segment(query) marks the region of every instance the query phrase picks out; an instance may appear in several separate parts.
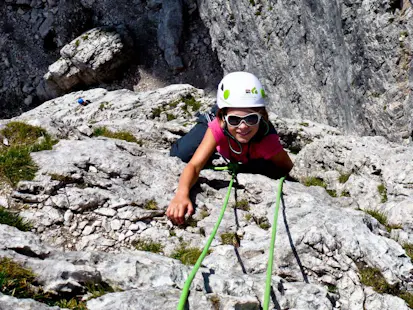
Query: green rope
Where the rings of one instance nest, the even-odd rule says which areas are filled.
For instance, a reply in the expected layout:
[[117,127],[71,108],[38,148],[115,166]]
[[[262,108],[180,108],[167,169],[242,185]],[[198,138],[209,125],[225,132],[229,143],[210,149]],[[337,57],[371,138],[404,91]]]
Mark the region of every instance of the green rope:
[[[216,234],[220,224],[223,218],[228,202],[235,177],[235,173],[236,172],[232,171],[232,176],[222,209],[221,210],[218,220],[215,225],[211,234],[202,252],[186,281],[182,292],[180,298],[179,303],[176,310],[183,310],[186,304],[191,284],[197,272],[200,267],[203,260],[207,254],[210,246]],[[217,167],[213,170],[228,170],[230,167]]]
[[272,233],[270,247],[268,263],[267,270],[266,285],[264,299],[264,303],[263,310],[268,310],[269,306],[270,298],[271,285],[274,251],[276,235],[278,216],[280,201],[282,190],[283,182],[285,178],[286,177],[282,177],[279,182],[279,187],[276,200],[276,206],[274,214],[273,224],[272,229]]

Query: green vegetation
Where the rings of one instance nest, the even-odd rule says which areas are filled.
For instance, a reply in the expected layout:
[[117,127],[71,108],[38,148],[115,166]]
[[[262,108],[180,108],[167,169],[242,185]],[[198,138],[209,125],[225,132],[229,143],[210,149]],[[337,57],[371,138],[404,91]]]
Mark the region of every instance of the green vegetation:
[[207,210],[203,209],[200,211],[200,212],[199,216],[201,220],[209,216],[209,214]]
[[253,216],[249,213],[246,213],[248,214],[244,214],[246,215],[244,216],[246,221],[250,221],[252,217]]
[[336,190],[333,190],[327,189],[327,185],[322,178],[314,177],[309,177],[305,179],[304,180],[304,185],[307,186],[319,186],[325,188],[328,194],[332,197],[337,197],[337,193]]
[[30,153],[45,150],[51,150],[53,146],[57,141],[52,139],[50,135],[43,129],[37,126],[32,126],[22,122],[9,122],[6,126],[0,133],[8,140],[10,147],[0,149],[0,179],[3,179],[14,186],[21,180],[32,180],[34,177],[37,170],[37,167],[31,158]]
[[238,201],[232,206],[233,208],[245,211],[249,211],[250,209],[249,203],[247,199],[243,199],[239,201]]
[[152,241],[150,240],[136,240],[132,242],[132,244],[137,250],[150,252],[155,253],[162,253],[163,251],[163,246],[161,243]]
[[302,122],[298,124],[305,127],[307,127],[309,126],[309,123],[307,122]]
[[401,31],[400,34],[401,37],[407,37],[409,35],[408,32],[409,31]]
[[190,107],[193,112],[197,112],[200,108],[201,107],[201,103],[195,99],[192,95],[186,95],[186,96],[182,98],[182,100],[185,104],[182,108],[185,113],[190,114],[189,109],[190,109]]
[[264,223],[260,223],[259,226],[261,229],[267,230],[272,226],[267,222],[262,222]]
[[83,40],[87,40],[88,39],[88,35],[83,35],[82,38]]
[[152,112],[153,118],[158,117],[160,117],[161,114],[164,110],[162,106],[160,107],[153,108],[151,112]]
[[337,286],[330,284],[326,286],[328,287],[327,288],[330,293],[337,293],[338,291],[338,290]]
[[29,231],[32,227],[30,223],[24,220],[17,214],[13,213],[2,207],[0,207],[0,224],[4,224],[15,227],[22,231]]
[[367,286],[371,286],[375,291],[381,294],[390,294],[402,298],[408,305],[411,309],[413,306],[413,294],[403,290],[399,288],[398,284],[393,285],[389,285],[381,273],[379,269],[366,266],[361,266],[359,263],[358,266],[360,273],[360,281],[363,285]]
[[349,174],[340,174],[339,178],[339,182],[343,184],[347,182],[352,173],[347,173]]
[[254,222],[262,229],[267,230],[272,226],[268,223],[268,219],[264,217],[259,217],[261,218],[255,217],[253,217]]
[[175,237],[176,235],[176,234],[175,230],[170,230],[169,233],[170,237]]
[[413,244],[412,244],[407,243],[403,245],[404,250],[405,250],[407,255],[413,260]]
[[232,245],[238,247],[239,245],[239,243],[237,235],[234,233],[233,233],[227,232],[229,233],[224,233],[220,235],[222,244],[227,245]]
[[167,121],[171,121],[177,118],[176,117],[176,116],[172,114],[168,113],[167,114]]
[[387,200],[387,191],[386,187],[382,184],[379,184],[377,188],[379,193],[381,197],[381,202],[383,203],[387,202],[388,198]]
[[255,0],[249,0],[250,4],[253,6],[255,6],[256,5]]
[[371,209],[369,210],[365,210],[365,212],[373,217],[380,223],[385,226],[387,231],[389,232],[393,229],[398,229],[403,228],[399,225],[391,225],[388,223],[388,219],[386,214],[380,211]]
[[106,102],[102,102],[99,106],[99,110],[101,110],[101,111],[106,109],[109,105],[109,102],[105,101]]
[[340,197],[351,197],[350,193],[348,192],[350,191],[342,191]]
[[93,136],[104,136],[110,138],[118,139],[127,141],[128,142],[133,142],[142,145],[142,142],[137,140],[132,134],[126,131],[122,131],[114,132],[111,131],[105,127],[98,127],[94,129]]
[[144,209],[147,210],[158,210],[158,206],[157,202],[153,199],[152,199],[148,201],[147,201],[144,206]]
[[[24,267],[8,258],[0,258],[0,292],[4,294],[13,296],[17,298],[30,298],[51,306],[58,306],[62,308],[66,308],[76,310],[87,310],[86,302],[74,297],[69,300],[65,299],[60,299],[60,297],[53,294],[44,292],[41,287],[36,286],[35,275],[32,271]],[[108,292],[114,292],[114,289],[105,283],[101,284],[94,284],[90,283],[86,284],[86,288],[91,297],[89,298],[95,298],[103,295]]]
[[78,47],[80,45],[80,41],[78,38],[75,42],[75,46]]
[[[180,260],[183,264],[188,265],[194,265],[198,259],[202,252],[202,249],[197,248],[193,247],[188,247],[187,243],[182,242],[178,248],[174,251],[170,257],[176,259]],[[209,255],[210,251],[208,251]]]
[[208,299],[211,303],[214,310],[220,310],[220,300],[218,296],[214,294],[215,295],[209,296],[208,294]]

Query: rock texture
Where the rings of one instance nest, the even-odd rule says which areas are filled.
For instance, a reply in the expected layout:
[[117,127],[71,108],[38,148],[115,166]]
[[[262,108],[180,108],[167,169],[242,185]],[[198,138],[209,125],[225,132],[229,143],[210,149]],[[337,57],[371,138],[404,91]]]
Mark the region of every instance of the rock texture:
[[198,1],[201,16],[209,28],[213,46],[217,53],[224,71],[245,70],[255,73],[262,79],[272,102],[273,110],[285,117],[300,117],[342,128],[347,132],[384,135],[394,141],[411,140],[413,130],[412,119],[413,108],[412,87],[412,52],[413,11],[411,5],[398,1],[388,0],[377,2],[357,0],[351,1],[331,1],[327,0],[311,1],[237,1],[215,0],[211,1]]
[[[12,227],[0,225],[0,256],[9,257],[36,273],[38,285],[59,295],[86,295],[86,282],[107,284],[119,290],[87,301],[88,309],[175,309],[190,268],[169,257],[182,246],[203,247],[217,220],[230,178],[228,173],[203,170],[191,195],[197,210],[190,224],[175,228],[165,217],[165,211],[177,185],[184,163],[167,155],[171,143],[190,129],[196,113],[186,100],[191,97],[199,101],[202,110],[206,110],[215,100],[189,85],[172,85],[152,92],[136,93],[125,90],[110,91],[99,89],[73,93],[54,99],[14,119],[42,126],[61,140],[50,150],[31,154],[39,169],[34,180],[20,182],[10,195],[13,201],[10,207],[22,208],[21,215],[33,222],[32,232],[23,233]],[[310,177],[322,177],[328,190],[335,190],[337,198],[330,196],[325,188],[288,181],[284,184],[282,203],[279,216],[272,284],[273,289],[272,308],[277,309],[409,309],[404,300],[396,296],[377,293],[361,283],[361,267],[367,266],[379,269],[387,282],[409,292],[413,291],[413,263],[402,246],[413,240],[413,224],[410,218],[413,195],[411,187],[412,148],[386,142],[385,138],[344,136],[334,128],[304,120],[283,119],[271,113],[284,145],[298,154],[292,154],[296,165],[292,175],[303,182]],[[263,300],[269,243],[275,205],[278,182],[259,175],[239,174],[237,186],[211,249],[193,283],[189,300],[190,309],[260,309]],[[113,131],[128,130],[139,143],[93,136],[94,129],[105,125]],[[394,227],[390,229],[365,212],[370,209],[388,212],[388,220]],[[141,242],[160,244],[159,254],[135,250],[135,245]],[[75,101],[80,96],[91,101],[87,106],[80,106]],[[224,242],[223,233],[233,234],[233,242]],[[234,207],[240,200],[248,202],[248,208]],[[381,183],[386,189],[386,200],[378,187]],[[340,182],[342,174],[348,174],[346,182]],[[6,297],[4,306],[16,300]]]

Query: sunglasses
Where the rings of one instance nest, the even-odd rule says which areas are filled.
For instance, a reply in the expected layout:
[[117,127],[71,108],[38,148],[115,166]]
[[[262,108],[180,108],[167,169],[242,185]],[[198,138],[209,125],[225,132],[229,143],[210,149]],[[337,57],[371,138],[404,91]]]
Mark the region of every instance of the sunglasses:
[[228,125],[232,127],[239,127],[243,121],[247,126],[254,126],[258,124],[259,123],[262,116],[258,113],[252,113],[244,116],[240,116],[231,114],[227,114],[224,118]]

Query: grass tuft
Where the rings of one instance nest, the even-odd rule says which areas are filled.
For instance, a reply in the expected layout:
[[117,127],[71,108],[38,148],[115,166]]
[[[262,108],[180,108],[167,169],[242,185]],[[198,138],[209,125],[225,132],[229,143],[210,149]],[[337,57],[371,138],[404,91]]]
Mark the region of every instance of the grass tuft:
[[413,260],[413,244],[407,243],[406,242],[403,246],[404,250],[405,250],[407,255]]
[[152,241],[150,240],[136,240],[132,242],[132,244],[137,250],[155,253],[162,253],[163,251],[163,246],[161,243]]
[[51,150],[53,146],[58,141],[53,139],[43,128],[36,126],[32,126],[22,122],[9,122],[0,132],[8,141],[10,146],[0,150],[0,177],[14,186],[21,180],[31,180],[33,179],[38,168],[33,161],[29,153],[45,150]]
[[347,182],[352,173],[347,173],[349,174],[341,174],[339,177],[339,182],[342,183],[342,184]]
[[[176,259],[180,260],[183,264],[188,265],[195,265],[195,264],[202,253],[202,249],[197,248],[193,247],[187,247],[189,246],[185,243],[181,243],[179,247],[172,253],[170,257]],[[210,251],[208,251],[209,255]]]
[[105,127],[98,127],[94,129],[93,136],[104,136],[110,138],[118,139],[127,141],[128,142],[132,142],[136,143],[140,145],[142,144],[142,142],[138,140],[130,133],[126,131],[122,131],[114,132],[111,131]]
[[23,219],[17,214],[13,213],[2,207],[0,207],[0,224],[3,224],[15,227],[20,230],[23,231],[29,231],[32,227],[32,225],[28,222]]
[[387,202],[388,198],[387,197],[387,191],[386,187],[382,184],[379,184],[377,188],[379,193],[381,197],[381,202],[383,203]]
[[322,178],[314,177],[309,177],[304,179],[304,185],[308,187],[311,186],[319,186],[324,188],[331,197],[337,197],[337,193],[336,190],[327,189],[327,185]]
[[249,211],[250,209],[249,203],[247,199],[243,199],[241,200],[236,202],[234,206],[233,204],[233,208],[245,211]]
[[220,235],[222,244],[227,245],[232,245],[236,247],[239,247],[239,243],[237,235],[235,233],[227,232],[229,233],[224,233]]
[[144,206],[144,209],[147,210],[158,210],[158,206],[157,202],[153,199],[152,199],[148,201],[147,201]]
[[373,217],[379,222],[383,225],[386,226],[388,225],[388,220],[386,214],[383,213],[383,212],[376,210],[371,209],[369,210],[365,210],[365,212]]

